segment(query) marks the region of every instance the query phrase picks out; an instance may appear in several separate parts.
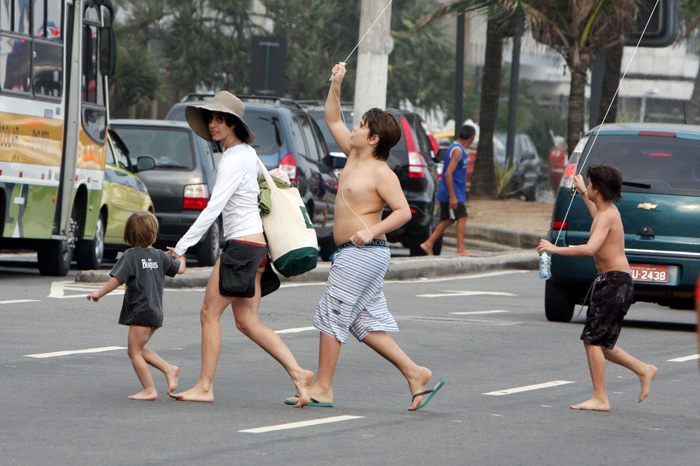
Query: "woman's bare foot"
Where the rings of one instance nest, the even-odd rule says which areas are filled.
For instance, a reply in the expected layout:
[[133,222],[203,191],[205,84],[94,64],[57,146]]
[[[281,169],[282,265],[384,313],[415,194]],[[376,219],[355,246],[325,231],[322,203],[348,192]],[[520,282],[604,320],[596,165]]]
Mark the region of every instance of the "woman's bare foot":
[[[419,366],[415,377],[411,380],[409,380],[409,386],[412,396],[417,393],[424,392],[427,384],[430,380],[432,376],[432,372],[428,368]],[[420,404],[422,400],[422,396],[418,396],[413,399],[409,410],[412,411]]]
[[472,253],[467,250],[463,250],[465,251],[457,251],[456,254],[457,256],[476,257],[476,255]]
[[133,400],[148,401],[152,401],[156,400],[158,395],[156,390],[154,389],[146,389],[136,394],[129,396],[129,399]]
[[432,245],[431,243],[430,245],[426,242],[420,244],[420,247],[426,254],[430,256],[434,255]]
[[[314,386],[312,386],[310,391],[310,395],[309,399],[321,403],[333,403],[333,396],[332,389],[324,392],[320,391]],[[295,395],[288,398],[287,397],[285,401],[293,403],[298,403],[299,399],[299,395]]]
[[598,411],[605,412],[610,412],[610,405],[608,400],[602,400],[593,398],[589,400],[575,405],[571,405],[570,408],[576,410]]
[[168,386],[167,394],[170,396],[175,389],[177,388],[178,384],[179,374],[180,370],[178,366],[170,365],[168,370],[165,374]]
[[205,391],[201,389],[199,383],[193,388],[183,392],[169,395],[179,401],[202,402],[206,402],[210,403],[214,401],[213,389],[209,391]]
[[302,408],[310,402],[311,392],[314,377],[314,373],[309,370],[302,370],[298,377],[292,377],[297,390],[298,396],[297,395],[298,402],[293,406],[296,408]]
[[641,391],[639,397],[638,402],[642,402],[649,394],[650,383],[655,377],[658,371],[658,367],[651,365],[646,365],[643,375],[639,376],[641,384]]

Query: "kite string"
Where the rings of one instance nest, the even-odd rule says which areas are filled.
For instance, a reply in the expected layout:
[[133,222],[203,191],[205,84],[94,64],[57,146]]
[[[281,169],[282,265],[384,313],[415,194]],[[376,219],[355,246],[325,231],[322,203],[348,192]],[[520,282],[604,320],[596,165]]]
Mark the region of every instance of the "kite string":
[[[602,121],[595,134],[593,142],[589,147],[590,147],[583,160],[578,166],[575,175],[579,175],[588,158],[600,132],[616,99],[630,67],[635,57],[637,51],[649,25],[652,17],[658,6],[660,0],[656,0],[654,7],[651,12],[630,59],[611,101]],[[555,246],[565,225],[570,209],[576,194],[575,185],[572,188],[571,202],[570,202],[554,243]]]

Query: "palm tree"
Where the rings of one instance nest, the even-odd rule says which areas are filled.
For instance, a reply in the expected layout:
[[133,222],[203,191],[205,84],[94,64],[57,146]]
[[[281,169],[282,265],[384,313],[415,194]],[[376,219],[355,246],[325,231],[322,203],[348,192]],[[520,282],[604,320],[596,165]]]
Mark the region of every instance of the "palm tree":
[[[447,3],[439,7],[415,26],[414,30],[419,30],[429,24],[453,12],[479,12],[484,13],[488,16],[487,29],[487,38],[481,88],[481,96],[479,118],[480,130],[476,161],[472,178],[471,195],[477,198],[481,197],[496,198],[496,183],[493,165],[493,139],[497,118],[500,95],[502,61],[503,57],[503,40],[518,6],[517,0],[459,0]],[[455,133],[459,128],[460,122],[455,122]]]

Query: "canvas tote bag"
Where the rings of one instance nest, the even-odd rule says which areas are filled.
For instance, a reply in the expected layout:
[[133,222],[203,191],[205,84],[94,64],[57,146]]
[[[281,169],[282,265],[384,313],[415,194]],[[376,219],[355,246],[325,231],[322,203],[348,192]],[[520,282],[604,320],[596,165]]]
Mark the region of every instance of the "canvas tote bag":
[[276,270],[284,276],[289,277],[299,275],[315,268],[318,260],[318,245],[316,233],[305,206],[297,188],[293,187],[281,189],[276,185],[263,163],[258,159],[261,170],[270,190],[271,206],[269,214],[262,214],[263,226],[271,259]]

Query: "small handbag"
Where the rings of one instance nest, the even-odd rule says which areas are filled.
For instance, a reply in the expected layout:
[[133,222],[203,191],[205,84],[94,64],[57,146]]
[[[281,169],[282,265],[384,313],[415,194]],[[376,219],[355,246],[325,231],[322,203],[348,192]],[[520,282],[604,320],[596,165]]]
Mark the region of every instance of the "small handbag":
[[263,226],[271,259],[275,269],[285,277],[290,277],[302,274],[316,267],[318,258],[318,245],[316,233],[308,213],[297,188],[291,186],[283,189],[278,187],[262,162],[258,159],[262,173],[270,190],[270,212],[262,215]]

